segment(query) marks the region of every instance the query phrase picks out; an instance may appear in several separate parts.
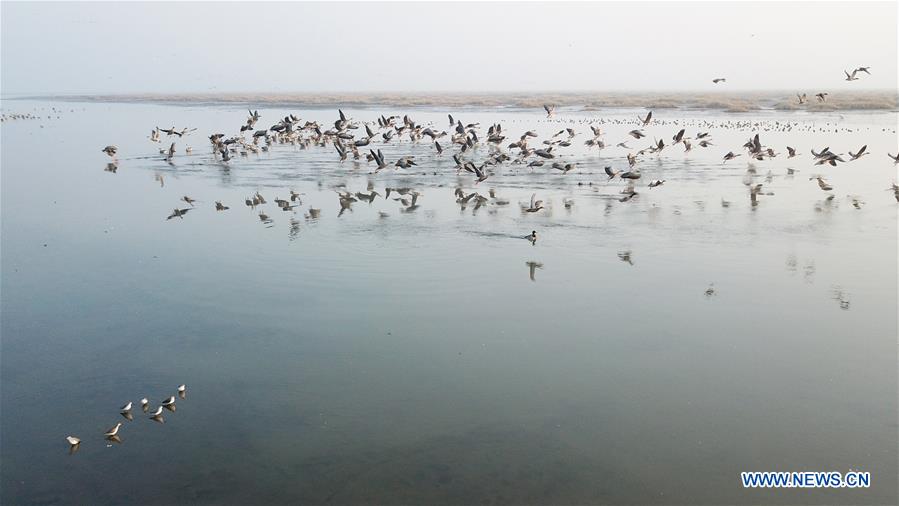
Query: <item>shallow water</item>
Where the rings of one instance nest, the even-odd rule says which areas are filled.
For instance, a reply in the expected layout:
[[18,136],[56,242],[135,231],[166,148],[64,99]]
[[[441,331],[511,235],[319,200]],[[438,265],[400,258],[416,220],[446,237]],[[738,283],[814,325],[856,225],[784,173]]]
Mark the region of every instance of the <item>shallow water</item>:
[[[615,147],[634,126],[635,110],[560,110],[552,121],[533,109],[345,109],[358,121],[408,112],[416,121],[447,129],[446,111],[467,123],[480,121],[482,144],[489,124],[501,121],[508,143],[530,128],[541,134],[532,146],[568,125],[580,132],[561,159],[579,163],[571,173],[506,164],[477,188],[471,176],[457,176],[449,152],[438,160],[428,142],[381,145],[389,162],[413,153],[421,169],[372,172],[367,163],[339,162],[333,148],[281,146],[222,164],[209,153],[208,133],[237,131],[247,111],[235,105],[178,106],[6,100],[2,112],[34,112],[43,118],[2,123],[2,504],[343,503],[532,504],[665,503],[895,503],[897,499],[897,203],[889,189],[897,170],[884,153],[896,150],[896,113],[760,113],[727,116],[719,112],[659,110],[645,140],[627,142],[633,149],[646,147],[655,135],[668,141],[678,129],[711,131],[714,146],[684,155],[681,146],[643,157],[638,197],[620,203],[622,183],[606,181],[602,166],[626,167],[625,150]],[[871,471],[871,489],[778,491],[742,489],[740,471],[851,470]],[[365,192],[369,182],[383,196],[385,187],[411,187],[422,193],[413,212],[390,198],[356,203],[340,216],[336,189]],[[188,396],[157,425],[136,409],[133,422],[121,421],[118,406],[147,396],[154,407],[184,382]],[[756,132],[780,153],[794,145],[802,156],[754,162],[720,160]],[[180,141],[173,166],[162,160],[147,137],[154,125],[199,128]],[[836,168],[813,166],[809,148],[854,151],[864,143],[873,154]],[[494,189],[511,204],[460,207],[452,193],[459,184],[468,192]],[[332,109],[264,109],[260,128],[289,113],[330,125],[337,117]],[[607,148],[600,152],[583,146],[589,124],[603,119]],[[304,194],[296,212],[282,212],[271,202],[293,189]],[[182,219],[165,220],[186,194],[198,201]],[[519,210],[535,191],[548,208],[533,215]],[[122,444],[107,445],[102,431],[120,420]],[[764,183],[766,195],[752,208],[746,183]],[[119,146],[118,170],[107,172],[106,144]],[[809,176],[822,173],[834,187],[832,201]],[[251,210],[242,201],[258,190],[270,203]],[[67,434],[84,439],[78,452],[68,455]],[[773,121],[795,122],[790,132],[774,131]],[[303,217],[309,206],[323,210],[317,219]],[[521,238],[533,229],[540,235],[533,245]],[[666,179],[660,188],[645,188],[651,179]],[[216,199],[232,209],[215,212]]]

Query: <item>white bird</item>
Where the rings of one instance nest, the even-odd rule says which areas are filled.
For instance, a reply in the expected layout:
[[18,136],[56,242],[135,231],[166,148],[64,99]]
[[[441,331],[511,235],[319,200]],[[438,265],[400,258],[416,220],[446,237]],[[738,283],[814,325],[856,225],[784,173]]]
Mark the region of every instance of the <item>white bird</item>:
[[140,401],[142,409],[145,413],[149,410],[149,400],[146,398],[142,398]]
[[163,409],[162,406],[159,406],[155,412],[149,414],[151,415],[148,415],[152,418],[161,416],[162,414]]
[[121,407],[121,413],[126,413],[131,411],[132,407],[132,403],[130,400],[129,402]]
[[122,425],[121,421],[114,426],[110,428],[106,431],[104,435],[108,437],[116,436],[116,435]]
[[79,438],[70,435],[70,436],[65,437],[71,446],[76,446],[80,444],[81,440]]
[[170,396],[170,397],[162,401],[161,405],[164,406],[169,406],[175,404],[175,398],[174,396]]
[[536,200],[536,193],[533,193],[530,202],[530,206],[524,210],[527,212],[533,213],[543,209],[543,200]]

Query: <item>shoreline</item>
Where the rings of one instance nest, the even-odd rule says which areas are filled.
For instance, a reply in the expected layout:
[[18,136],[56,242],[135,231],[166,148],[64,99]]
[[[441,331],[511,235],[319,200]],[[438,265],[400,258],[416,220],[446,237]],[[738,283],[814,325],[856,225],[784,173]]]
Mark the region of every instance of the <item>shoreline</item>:
[[809,94],[809,102],[799,105],[795,93],[781,92],[717,92],[713,93],[691,92],[663,93],[641,92],[608,92],[488,93],[285,93],[170,93],[46,95],[8,97],[3,100],[54,100],[76,102],[117,103],[155,103],[175,105],[250,104],[255,106],[354,107],[438,107],[542,108],[542,104],[552,104],[558,107],[579,107],[586,111],[635,108],[658,109],[715,110],[734,113],[767,110],[821,112],[848,111],[876,111],[899,112],[899,93],[881,90],[844,93],[833,92],[823,104]]

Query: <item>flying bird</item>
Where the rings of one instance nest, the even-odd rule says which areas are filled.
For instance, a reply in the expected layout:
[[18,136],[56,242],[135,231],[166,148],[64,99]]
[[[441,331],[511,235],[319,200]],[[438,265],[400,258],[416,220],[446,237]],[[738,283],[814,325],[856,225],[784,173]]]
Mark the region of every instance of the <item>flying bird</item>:
[[866,150],[867,146],[865,145],[859,149],[857,153],[853,153],[849,151],[850,158],[851,157],[850,161],[853,161],[858,159],[867,154],[869,154]]
[[[532,213],[537,212],[543,208],[543,200],[536,200],[536,193],[533,193],[531,198],[529,207],[524,210],[527,212]],[[536,233],[532,232],[532,233],[536,239]]]

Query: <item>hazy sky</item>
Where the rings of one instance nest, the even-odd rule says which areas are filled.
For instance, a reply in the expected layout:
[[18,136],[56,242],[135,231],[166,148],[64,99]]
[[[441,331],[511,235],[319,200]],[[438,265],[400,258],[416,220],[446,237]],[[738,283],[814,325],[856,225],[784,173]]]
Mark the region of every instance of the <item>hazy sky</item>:
[[[726,89],[896,89],[897,80],[897,2],[832,2],[658,3],[21,3],[4,1],[0,6],[2,21],[2,92],[7,93],[99,93],[269,91],[545,91],[711,90],[713,77],[727,77]],[[843,70],[862,65],[871,66],[872,75],[850,83],[842,80]]]

